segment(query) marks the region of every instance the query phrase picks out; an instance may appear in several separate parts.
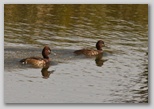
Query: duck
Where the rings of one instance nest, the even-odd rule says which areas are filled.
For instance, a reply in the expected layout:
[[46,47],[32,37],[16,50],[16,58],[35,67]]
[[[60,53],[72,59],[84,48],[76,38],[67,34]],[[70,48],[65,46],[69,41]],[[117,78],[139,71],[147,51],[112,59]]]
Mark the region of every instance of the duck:
[[96,44],[96,48],[97,50],[86,49],[82,49],[74,51],[74,53],[78,55],[82,54],[88,56],[95,56],[99,54],[102,54],[103,52],[102,47],[105,46],[105,45],[103,40],[98,40]]
[[43,67],[47,65],[48,64],[50,64],[50,61],[49,54],[51,54],[51,50],[49,46],[48,48],[47,44],[46,47],[45,45],[42,51],[42,54],[43,58],[41,57],[29,57],[21,60],[19,61],[23,64],[27,64],[32,65],[35,67]]

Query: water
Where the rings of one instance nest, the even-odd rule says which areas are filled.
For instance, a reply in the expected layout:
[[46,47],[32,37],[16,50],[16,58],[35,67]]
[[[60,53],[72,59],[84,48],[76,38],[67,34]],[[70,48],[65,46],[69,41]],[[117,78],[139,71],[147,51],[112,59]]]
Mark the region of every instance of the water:
[[[4,10],[4,56],[4,90],[5,94],[4,99],[5,103],[148,103],[148,5],[5,5]],[[32,56],[41,56],[41,51],[44,45],[48,44],[52,50],[56,55],[51,54],[50,56],[52,60],[51,66],[44,69],[21,65],[18,60]],[[74,55],[72,51],[83,48],[88,48],[95,49],[95,43],[101,38],[105,43],[103,56],[94,57],[78,56]]]

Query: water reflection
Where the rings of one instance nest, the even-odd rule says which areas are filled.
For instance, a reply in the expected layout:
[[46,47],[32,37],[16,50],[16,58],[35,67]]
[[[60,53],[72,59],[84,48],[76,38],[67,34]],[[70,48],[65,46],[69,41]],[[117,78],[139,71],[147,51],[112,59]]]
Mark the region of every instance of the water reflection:
[[101,67],[104,63],[105,61],[106,63],[107,59],[103,59],[103,55],[101,54],[100,54],[96,56],[95,61],[95,62],[97,66]]
[[42,68],[41,73],[44,79],[48,79],[51,74],[53,74],[54,70],[48,71],[48,69],[50,65],[47,65]]

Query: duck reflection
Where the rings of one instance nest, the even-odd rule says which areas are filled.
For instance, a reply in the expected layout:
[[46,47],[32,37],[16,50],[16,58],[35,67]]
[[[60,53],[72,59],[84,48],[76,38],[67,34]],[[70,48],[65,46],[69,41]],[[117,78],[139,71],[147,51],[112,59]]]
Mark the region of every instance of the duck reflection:
[[43,67],[41,71],[42,75],[44,79],[48,79],[50,75],[51,74],[55,71],[54,70],[50,71],[48,71],[49,65],[47,65]]
[[103,54],[98,54],[95,59],[95,62],[97,66],[101,67],[104,63],[104,62],[108,61],[103,59]]

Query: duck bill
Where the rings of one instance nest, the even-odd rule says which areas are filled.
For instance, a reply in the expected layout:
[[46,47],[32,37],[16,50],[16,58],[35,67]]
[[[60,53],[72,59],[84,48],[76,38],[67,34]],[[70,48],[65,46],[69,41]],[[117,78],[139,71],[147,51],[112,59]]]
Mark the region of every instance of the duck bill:
[[51,54],[56,55],[58,55],[56,53],[52,51]]

